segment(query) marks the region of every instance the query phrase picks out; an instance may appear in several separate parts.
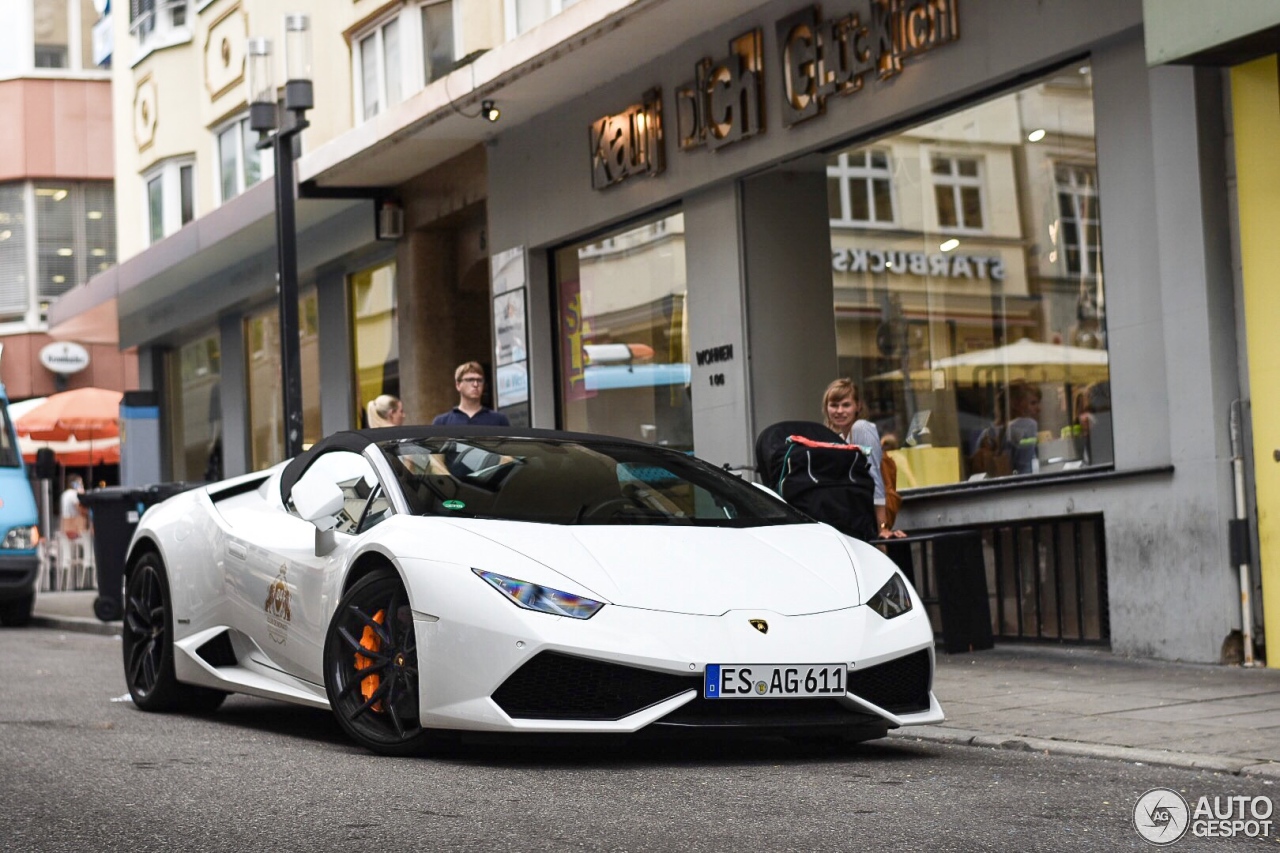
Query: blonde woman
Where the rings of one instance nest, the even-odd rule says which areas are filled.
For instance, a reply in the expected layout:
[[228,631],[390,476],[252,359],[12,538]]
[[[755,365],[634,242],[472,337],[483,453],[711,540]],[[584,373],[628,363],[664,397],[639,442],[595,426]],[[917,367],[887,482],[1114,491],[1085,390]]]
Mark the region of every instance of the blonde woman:
[[856,385],[849,378],[841,378],[832,382],[825,391],[822,405],[825,426],[840,435],[842,441],[859,446],[868,458],[875,487],[873,499],[879,538],[899,538],[907,534],[892,529],[886,518],[886,493],[881,467],[882,450],[878,429],[869,421],[859,418],[860,404]]
[[396,396],[385,394],[377,397],[369,402],[366,407],[366,414],[370,428],[393,427],[403,425],[405,418],[402,402]]

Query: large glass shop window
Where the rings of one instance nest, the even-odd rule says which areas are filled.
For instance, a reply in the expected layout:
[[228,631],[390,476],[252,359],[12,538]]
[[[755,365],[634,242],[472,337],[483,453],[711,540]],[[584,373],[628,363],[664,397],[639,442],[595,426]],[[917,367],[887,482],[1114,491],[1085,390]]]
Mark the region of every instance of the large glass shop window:
[[[261,470],[284,460],[284,420],[278,307],[273,305],[248,316],[246,321],[251,459],[253,470]],[[315,288],[303,291],[299,298],[300,368],[302,385],[304,450],[321,439],[319,363],[318,301]]]
[[350,277],[350,288],[358,411],[357,423],[363,424],[361,418],[368,403],[384,393],[400,397],[399,378],[399,356],[396,291],[396,266],[393,262],[356,273]]
[[1015,92],[829,157],[827,164],[834,305],[840,373],[857,383],[869,417],[898,462],[899,489],[1068,470],[1113,463],[1108,353],[1090,67],[1086,64],[1068,68]]
[[217,333],[211,333],[181,347],[170,356],[169,383],[169,399],[173,401],[171,430],[173,437],[173,479],[186,481],[219,480],[223,478],[222,421],[220,391],[220,345]]
[[693,447],[683,214],[677,213],[639,226],[557,251],[554,259],[557,274],[561,410],[564,429],[620,436],[689,451]]

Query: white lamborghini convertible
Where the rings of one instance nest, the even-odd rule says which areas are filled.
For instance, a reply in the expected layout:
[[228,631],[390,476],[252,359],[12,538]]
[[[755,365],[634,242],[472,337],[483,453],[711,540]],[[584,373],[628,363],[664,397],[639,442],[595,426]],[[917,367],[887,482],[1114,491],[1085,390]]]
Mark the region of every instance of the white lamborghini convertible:
[[443,732],[629,733],[667,729],[747,729],[800,737],[875,738],[898,726],[939,722],[944,715],[932,691],[934,656],[931,624],[914,589],[883,553],[798,513],[770,492],[682,453],[620,439],[548,431],[487,428],[407,427],[335,434],[285,464],[176,495],[145,513],[128,550],[123,641],[124,673],[135,704],[143,710],[211,712],[231,691],[331,709],[350,737],[376,753],[416,752]]

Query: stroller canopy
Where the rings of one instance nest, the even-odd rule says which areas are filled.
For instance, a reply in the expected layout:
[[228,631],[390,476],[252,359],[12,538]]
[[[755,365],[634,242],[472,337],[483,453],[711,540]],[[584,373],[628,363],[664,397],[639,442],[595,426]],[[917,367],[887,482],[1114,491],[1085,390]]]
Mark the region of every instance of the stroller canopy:
[[787,438],[795,434],[814,441],[834,443],[842,443],[841,437],[821,423],[809,421],[791,420],[776,423],[762,430],[758,436],[755,445],[756,467],[762,483],[776,490],[782,473],[782,464],[787,452]]

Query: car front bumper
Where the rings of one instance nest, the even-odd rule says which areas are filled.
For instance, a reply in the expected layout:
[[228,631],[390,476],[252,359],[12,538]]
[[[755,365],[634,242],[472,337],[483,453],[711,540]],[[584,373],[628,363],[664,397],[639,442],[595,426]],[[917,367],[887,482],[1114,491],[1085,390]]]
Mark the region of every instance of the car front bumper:
[[13,600],[31,594],[35,591],[39,574],[39,557],[35,550],[12,553],[0,552],[0,601]]
[[[472,578],[450,572],[461,581],[442,583],[439,573],[429,590],[411,590],[418,641],[421,721],[428,728],[494,732],[637,732],[655,724],[676,728],[781,728],[808,725],[891,728],[941,722],[945,716],[932,690],[934,660],[932,628],[922,605],[889,621],[862,605],[822,613],[789,615],[760,610],[734,610],[715,616],[661,612],[608,604],[588,621],[521,610]],[[818,665],[842,663],[849,669],[850,691],[839,697],[818,699],[705,699],[701,679],[708,664]],[[882,687],[883,677],[860,678],[874,668],[893,679],[912,655],[910,696]],[[627,698],[590,706],[590,712],[574,714],[584,695],[594,703],[601,693]],[[762,633],[751,621],[766,620],[769,630]],[[538,693],[545,684],[545,701]]]

